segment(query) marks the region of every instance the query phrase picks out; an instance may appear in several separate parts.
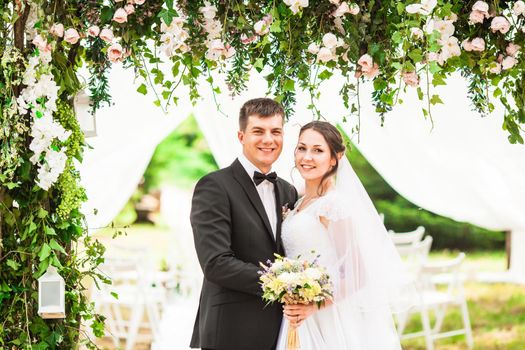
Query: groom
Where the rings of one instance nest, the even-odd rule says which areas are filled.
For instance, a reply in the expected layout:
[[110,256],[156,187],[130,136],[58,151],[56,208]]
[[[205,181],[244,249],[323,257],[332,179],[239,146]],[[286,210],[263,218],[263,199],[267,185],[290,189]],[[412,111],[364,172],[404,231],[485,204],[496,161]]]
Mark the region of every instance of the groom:
[[265,305],[261,298],[262,293],[259,283],[259,262],[265,262],[269,259],[273,260],[275,252],[284,254],[281,240],[282,206],[295,203],[297,196],[295,188],[271,171],[272,165],[281,154],[283,138],[284,110],[280,104],[268,98],[259,98],[247,101],[240,110],[238,138],[242,146],[242,153],[230,166],[203,177],[197,184],[194,192],[190,219],[193,229],[195,246],[204,277],[199,306],[190,347],[195,348],[225,350],[270,350],[275,348],[282,318],[282,309],[280,305]]

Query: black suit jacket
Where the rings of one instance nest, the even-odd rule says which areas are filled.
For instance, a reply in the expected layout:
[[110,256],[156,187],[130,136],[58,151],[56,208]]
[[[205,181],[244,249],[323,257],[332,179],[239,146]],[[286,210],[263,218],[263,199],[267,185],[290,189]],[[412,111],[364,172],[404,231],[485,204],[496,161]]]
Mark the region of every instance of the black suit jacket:
[[282,309],[280,305],[265,305],[261,298],[262,293],[259,282],[259,263],[274,259],[274,252],[284,254],[280,237],[282,217],[282,206],[295,203],[298,194],[293,186],[279,178],[276,183],[277,239],[274,238],[268,218],[254,183],[239,161],[235,160],[232,165],[203,177],[197,184],[194,192],[190,217],[194,235],[195,246],[204,277],[200,298],[200,302],[190,346],[226,350],[269,350],[274,347],[279,331],[282,318]]

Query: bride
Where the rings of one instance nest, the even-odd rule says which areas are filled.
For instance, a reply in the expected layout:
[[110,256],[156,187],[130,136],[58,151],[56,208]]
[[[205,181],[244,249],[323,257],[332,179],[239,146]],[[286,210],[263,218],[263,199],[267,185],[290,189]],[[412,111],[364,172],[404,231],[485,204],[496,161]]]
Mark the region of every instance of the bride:
[[406,310],[413,301],[413,290],[410,280],[377,212],[370,199],[345,156],[345,147],[341,134],[332,124],[321,121],[313,121],[302,127],[295,153],[295,165],[305,181],[305,193],[285,219],[282,229],[282,240],[287,256],[291,258],[316,259],[320,265],[326,267],[334,285],[333,299],[319,307],[315,304],[303,305],[284,305],[284,315],[277,346],[278,350],[286,349],[288,326],[297,327],[302,350],[397,350],[401,348],[392,317],[392,312]]

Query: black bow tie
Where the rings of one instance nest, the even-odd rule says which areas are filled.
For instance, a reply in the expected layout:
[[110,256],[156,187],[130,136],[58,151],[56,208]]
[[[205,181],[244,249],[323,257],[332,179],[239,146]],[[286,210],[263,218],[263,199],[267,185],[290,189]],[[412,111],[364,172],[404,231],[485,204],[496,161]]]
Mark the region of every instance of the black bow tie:
[[272,183],[275,184],[277,180],[277,174],[274,172],[272,172],[267,174],[263,174],[259,172],[255,171],[253,176],[253,180],[257,186],[265,180],[267,180]]

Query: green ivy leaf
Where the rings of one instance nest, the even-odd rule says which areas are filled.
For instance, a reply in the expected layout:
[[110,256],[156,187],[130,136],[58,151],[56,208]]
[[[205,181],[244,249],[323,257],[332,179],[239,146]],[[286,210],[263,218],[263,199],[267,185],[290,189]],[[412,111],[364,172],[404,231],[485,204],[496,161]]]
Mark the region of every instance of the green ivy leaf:
[[46,243],[45,242],[42,246],[38,255],[41,262],[48,258],[52,250],[50,246]]
[[418,98],[419,100],[423,100],[424,95],[422,90],[419,86],[417,89]]
[[62,269],[63,267],[63,266],[60,262],[55,254],[53,254],[51,259],[52,263],[52,265],[58,268],[58,269]]
[[270,27],[270,32],[275,33],[280,33],[282,32],[281,25],[281,21],[276,19],[276,20],[273,21]]
[[100,21],[103,23],[106,23],[110,21],[112,19],[113,15],[113,10],[111,7],[105,6],[101,9]]
[[430,103],[433,105],[439,104],[443,104],[443,102],[440,98],[439,95],[433,95],[431,99],[430,98]]
[[258,72],[261,72],[264,67],[264,62],[262,58],[257,58],[253,66]]
[[325,70],[318,75],[320,76],[318,76],[320,80],[326,80],[330,78],[331,76],[332,78],[333,73],[327,70]]
[[11,259],[8,259],[6,262],[6,264],[14,270],[15,270],[15,271],[19,269],[20,265],[19,263]]
[[144,83],[142,84],[141,84],[137,90],[137,92],[142,93],[140,94],[146,95],[147,93],[147,87]]
[[405,7],[404,3],[400,2],[398,2],[396,7],[397,9],[397,11],[399,15],[403,15],[404,11],[405,11]]
[[432,82],[433,86],[435,86],[446,85],[446,81],[443,78],[443,76],[437,74],[433,76],[433,78]]
[[10,190],[15,189],[13,188],[19,187],[19,184],[11,182],[10,182],[6,184],[6,187]]
[[283,87],[283,91],[295,91],[295,82],[293,80],[289,79],[287,80],[286,80]]
[[433,74],[435,74],[441,71],[442,69],[437,62],[433,61],[429,63],[429,71]]
[[401,42],[403,39],[403,37],[401,33],[396,31],[392,36],[392,41],[397,44]]
[[67,255],[66,251],[64,249],[55,239],[51,239],[50,243],[49,241],[49,246],[54,250],[56,250],[62,253],[63,254]]
[[37,217],[41,219],[45,218],[46,216],[47,218],[48,213],[45,209],[41,208],[40,208],[37,214]]
[[422,51],[419,49],[414,49],[408,53],[408,55],[413,61],[415,63],[421,62],[423,59]]
[[57,235],[55,230],[54,229],[54,228],[47,226],[45,226],[44,229],[46,235],[51,236],[55,236]]

